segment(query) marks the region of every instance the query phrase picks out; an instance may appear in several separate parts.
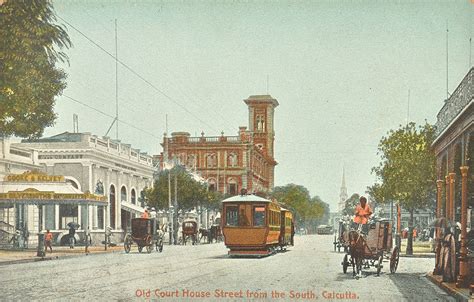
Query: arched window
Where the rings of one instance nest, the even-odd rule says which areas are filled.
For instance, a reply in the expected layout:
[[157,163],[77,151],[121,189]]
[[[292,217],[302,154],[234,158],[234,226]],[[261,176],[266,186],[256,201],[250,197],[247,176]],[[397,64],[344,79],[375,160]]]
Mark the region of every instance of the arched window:
[[211,191],[215,191],[217,190],[216,181],[216,180],[211,178],[211,179],[208,180],[208,190]]
[[115,222],[116,214],[115,216],[116,206],[116,201],[115,186],[111,184],[110,189],[109,199],[110,207],[110,227],[113,229],[115,229]]
[[131,192],[131,202],[132,204],[136,204],[136,193],[135,189],[132,189]]
[[207,167],[209,168],[216,167],[217,161],[216,162],[217,157],[216,159],[216,154],[214,153],[210,153],[212,154],[207,154],[206,160],[207,162]]
[[265,130],[265,125],[264,116],[262,115],[257,115],[256,119],[257,127],[257,131],[262,132],[266,131]]
[[190,154],[188,157],[187,162],[187,166],[192,169],[196,168],[196,155],[194,154]]
[[238,163],[238,161],[237,154],[233,153],[231,153],[228,157],[228,166],[231,167],[237,167]]
[[127,201],[127,190],[125,186],[122,186],[121,189],[121,201]]
[[238,189],[237,181],[235,179],[231,178],[228,181],[228,193],[231,195],[237,195]]
[[74,188],[79,189],[79,186],[78,185],[74,180],[70,179],[66,179],[66,182],[71,184]]

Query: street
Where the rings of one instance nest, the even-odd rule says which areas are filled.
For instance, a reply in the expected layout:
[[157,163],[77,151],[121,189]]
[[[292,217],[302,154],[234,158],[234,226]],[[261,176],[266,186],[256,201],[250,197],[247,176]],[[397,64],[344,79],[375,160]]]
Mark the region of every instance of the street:
[[222,243],[191,246],[165,246],[163,253],[139,254],[135,244],[130,254],[121,252],[39,262],[10,265],[0,267],[2,300],[125,300],[129,301],[152,300],[241,301],[258,300],[300,301],[323,300],[404,301],[456,301],[445,293],[429,282],[423,275],[433,268],[434,259],[401,257],[396,274],[390,274],[387,261],[380,276],[376,276],[374,267],[365,271],[361,279],[354,279],[351,273],[343,274],[341,264],[343,253],[332,252],[332,235],[308,235],[295,237],[295,247],[290,247],[287,252],[260,259],[229,258],[225,247]]

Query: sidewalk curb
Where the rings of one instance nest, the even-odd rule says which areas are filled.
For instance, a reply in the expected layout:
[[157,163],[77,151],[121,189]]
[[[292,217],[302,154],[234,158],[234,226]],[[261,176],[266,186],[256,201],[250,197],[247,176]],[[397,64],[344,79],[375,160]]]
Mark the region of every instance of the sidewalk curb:
[[411,258],[435,258],[435,254],[415,254],[411,255],[401,254],[398,256],[402,257]]
[[473,299],[467,295],[464,294],[455,288],[452,287],[447,285],[446,283],[439,280],[435,277],[433,276],[432,272],[430,272],[426,274],[427,278],[436,285],[448,293],[452,296],[458,301],[466,302],[470,301],[474,301],[474,299]]
[[112,253],[116,253],[123,252],[123,248],[122,250],[102,251],[90,253],[75,253],[63,255],[54,256],[50,256],[40,257],[36,256],[31,258],[27,258],[14,260],[0,261],[0,266],[12,265],[17,264],[36,262],[46,261],[53,260],[58,260],[72,258],[76,258],[84,256],[100,255],[105,254]]

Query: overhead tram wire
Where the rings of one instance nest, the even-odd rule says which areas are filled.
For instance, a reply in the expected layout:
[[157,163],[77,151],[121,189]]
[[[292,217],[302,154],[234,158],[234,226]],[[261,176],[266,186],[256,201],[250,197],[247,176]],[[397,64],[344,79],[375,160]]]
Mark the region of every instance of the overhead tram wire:
[[[110,118],[115,119],[116,117],[107,113],[87,104],[67,95],[63,94],[61,95],[68,99],[86,107],[104,115]],[[122,120],[118,119],[117,118],[117,122],[120,122],[141,132],[151,136],[156,139],[161,140],[162,138],[157,136],[154,134],[148,131],[135,126],[132,124]]]
[[60,15],[56,16],[76,31],[94,45],[100,49],[108,55],[115,60],[122,66],[147,84],[166,98],[181,108],[189,114],[194,117],[203,124],[217,132],[219,131],[194,114],[184,106],[179,103],[160,89],[137,72],[119,59],[101,46],[81,31],[64,19]]

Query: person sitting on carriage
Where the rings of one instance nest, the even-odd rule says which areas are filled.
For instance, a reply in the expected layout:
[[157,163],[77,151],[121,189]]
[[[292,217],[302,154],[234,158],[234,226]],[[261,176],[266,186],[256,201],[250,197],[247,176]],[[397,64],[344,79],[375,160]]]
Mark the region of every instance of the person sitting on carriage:
[[367,199],[363,196],[361,196],[360,199],[360,204],[356,206],[355,212],[354,223],[363,225],[362,229],[365,234],[368,230],[367,226],[368,220],[370,216],[373,213],[371,208],[370,207],[367,203]]
[[142,213],[141,218],[149,218],[149,214],[147,209],[144,209],[146,210]]

